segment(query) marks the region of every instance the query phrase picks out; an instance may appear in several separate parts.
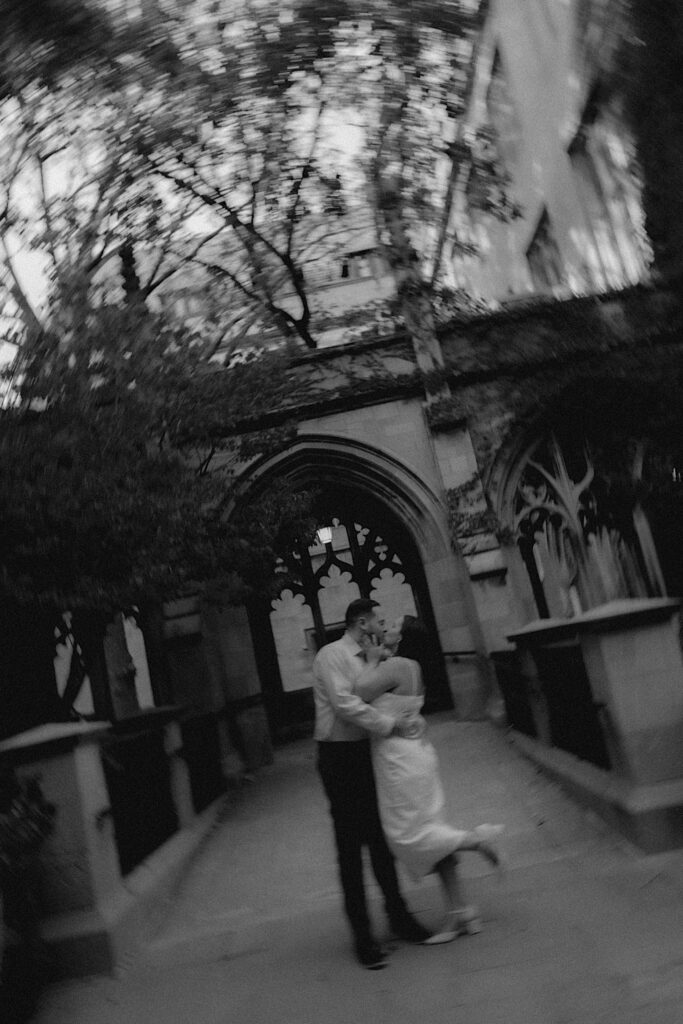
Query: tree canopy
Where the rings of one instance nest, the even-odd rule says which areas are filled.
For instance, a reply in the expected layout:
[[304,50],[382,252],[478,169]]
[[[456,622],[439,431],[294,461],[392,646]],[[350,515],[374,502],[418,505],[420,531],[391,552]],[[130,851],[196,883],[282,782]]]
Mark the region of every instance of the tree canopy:
[[[4,589],[13,594],[57,601],[122,601],[143,590],[178,590],[212,574],[230,580],[262,578],[280,529],[304,528],[305,502],[301,496],[271,493],[257,515],[225,517],[231,494],[228,468],[286,441],[286,435],[240,434],[240,422],[268,411],[289,388],[287,345],[315,347],[325,312],[310,302],[323,266],[348,250],[353,231],[369,232],[383,251],[397,287],[392,311],[411,335],[424,373],[438,366],[435,308],[451,311],[467,299],[434,295],[448,220],[444,207],[459,159],[470,158],[458,131],[477,26],[477,4],[346,0],[324,5],[270,0],[147,0],[134,10],[70,0],[10,4],[1,47],[3,140],[0,209],[0,249],[6,337],[19,346],[0,418]],[[43,279],[41,289],[29,289],[22,260],[28,250]]]
[[[315,268],[341,255],[349,241],[349,218],[382,244],[400,290],[405,280],[412,282],[399,316],[409,319],[418,276],[422,285],[439,284],[448,219],[445,208],[455,165],[471,156],[457,136],[477,26],[477,5],[465,1],[368,4],[347,0],[320,8],[305,2],[197,0],[191,4],[148,0],[135,18],[111,15],[109,36],[94,31],[89,51],[80,26],[88,21],[76,0],[63,0],[66,22],[75,21],[73,45],[57,34],[45,52],[38,46],[33,80],[19,56],[16,25],[5,63],[22,116],[15,152],[28,137],[42,175],[54,180],[74,152],[96,154],[100,178],[86,232],[91,242],[109,231],[109,246],[127,244],[137,271],[156,271],[140,286],[145,298],[179,273],[190,277],[196,292],[219,294],[231,313],[222,329],[233,335],[253,326],[315,347],[319,330],[309,296],[321,279]],[[44,138],[48,125],[53,137],[72,142],[56,151]],[[499,209],[501,199],[483,191],[484,201]],[[205,310],[217,311],[222,302],[205,301]],[[46,235],[29,243],[45,249]],[[27,34],[33,46],[37,28]]]
[[70,338],[46,328],[14,381],[15,398],[0,417],[0,524],[2,559],[0,590],[4,595],[66,607],[114,607],[188,592],[210,581],[234,601],[267,584],[277,544],[289,531],[308,531],[306,496],[278,486],[247,507],[234,506],[233,473],[258,453],[269,452],[288,441],[288,427],[273,431],[245,431],[248,422],[269,411],[290,389],[286,363],[280,354],[255,356],[226,369],[210,363],[206,342],[159,316],[132,306],[79,309],[78,327]]

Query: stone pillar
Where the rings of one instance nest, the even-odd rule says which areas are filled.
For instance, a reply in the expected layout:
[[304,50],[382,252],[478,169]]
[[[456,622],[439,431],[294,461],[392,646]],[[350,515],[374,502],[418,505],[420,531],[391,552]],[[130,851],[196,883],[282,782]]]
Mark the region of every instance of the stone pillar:
[[463,559],[454,552],[440,558],[423,564],[445,662],[447,675],[453,704],[457,717],[464,720],[477,720],[487,717],[487,709],[493,686],[493,669],[485,655],[483,640]]
[[164,725],[164,749],[169,762],[171,781],[171,789],[173,800],[177,814],[179,828],[186,828],[191,824],[194,817],[194,811],[189,771],[187,763],[183,755],[183,738],[180,724],[174,720]]
[[635,782],[645,785],[683,778],[683,662],[679,637],[678,600],[663,599],[646,602],[630,602],[616,601],[583,615],[580,636],[584,660],[595,699],[607,712],[618,747],[610,751],[618,771]]
[[522,649],[520,653],[520,670],[526,684],[530,707],[538,739],[547,746],[552,745],[551,733],[547,703],[534,659],[530,650]]
[[[570,789],[571,793],[599,812],[640,847],[651,852],[683,846],[683,658],[681,652],[678,598],[617,599],[569,619],[538,620],[510,635],[530,665],[536,649],[578,638],[589,684],[609,758],[610,770],[598,767],[570,753],[549,746],[549,736],[543,734],[543,708],[536,708],[540,743],[518,735],[515,740],[524,751]],[[531,668],[525,673],[533,691],[536,674]]]
[[463,721],[475,721],[488,719],[488,706],[491,689],[488,683],[488,672],[482,656],[476,653],[468,654],[447,654],[445,658],[447,675],[456,719]]
[[[479,474],[476,457],[467,427],[460,422],[431,428],[432,445],[448,512],[446,527],[454,554],[439,566],[424,564],[436,615],[449,622],[446,629],[439,629],[455,711],[458,718],[476,720],[489,717],[494,703],[500,703],[497,680],[488,653],[509,645],[501,637],[511,624],[507,606],[506,574],[496,537],[476,523],[486,521],[487,505]],[[490,576],[496,576],[499,584],[495,589],[489,581]]]
[[110,723],[66,723],[44,725],[0,742],[0,760],[10,766],[20,778],[36,777],[46,800],[56,807],[53,830],[39,850],[39,902],[41,935],[49,949],[50,969],[58,976],[110,973],[124,957],[129,957],[156,926],[170,899],[184,866],[212,821],[214,812],[195,816],[188,771],[183,754],[181,728],[176,720],[167,720],[164,725],[165,751],[170,761],[173,798],[180,828],[127,874],[122,876],[108,789],[101,756],[101,742],[112,730]]
[[100,758],[99,740],[110,728],[107,723],[69,723],[40,726],[0,743],[0,758],[11,764],[19,777],[36,776],[46,799],[57,807],[54,828],[41,850],[43,936],[53,947],[59,966],[78,959],[84,970],[101,971],[111,968],[113,955],[103,908],[114,896],[120,887],[121,879],[107,787]]
[[507,579],[507,569],[500,545],[493,531],[495,519],[489,509],[472,441],[467,427],[461,424],[431,429],[437,464],[446,494],[451,535],[461,554],[467,570],[473,597],[472,610],[482,634],[483,651],[489,652],[509,649],[506,633],[515,626],[512,597]]
[[228,776],[234,774],[234,754],[238,754],[244,770],[250,773],[274,761],[269,727],[262,699],[260,682],[247,610],[244,606],[223,606],[207,605],[202,607],[202,627],[208,664],[215,690],[221,689],[225,703],[226,730],[222,736]]
[[139,713],[140,707],[135,683],[136,675],[136,666],[128,647],[123,616],[120,612],[114,618],[107,626],[103,642],[104,654],[109,682],[114,721]]
[[198,595],[170,602],[164,605],[164,635],[173,703],[199,711],[215,710],[221,706],[222,700],[216,689],[207,659],[207,651],[202,632],[202,619]]

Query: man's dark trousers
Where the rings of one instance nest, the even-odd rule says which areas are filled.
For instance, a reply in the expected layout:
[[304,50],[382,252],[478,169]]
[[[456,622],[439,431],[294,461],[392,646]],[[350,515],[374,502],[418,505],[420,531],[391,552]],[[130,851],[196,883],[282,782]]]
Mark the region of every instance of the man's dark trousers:
[[401,919],[408,911],[400,893],[394,859],[388,847],[380,822],[370,750],[370,740],[345,742],[318,742],[318,768],[329,803],[337,847],[339,871],[344,897],[345,909],[357,943],[363,945],[372,942],[363,877],[362,846],[368,845],[373,871],[384,896],[385,907],[390,920]]

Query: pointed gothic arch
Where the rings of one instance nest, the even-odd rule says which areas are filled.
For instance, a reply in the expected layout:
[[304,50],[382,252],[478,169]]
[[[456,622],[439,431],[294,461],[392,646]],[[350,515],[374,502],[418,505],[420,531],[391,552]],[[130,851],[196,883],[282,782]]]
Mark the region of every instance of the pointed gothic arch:
[[445,509],[439,498],[413,470],[398,459],[359,440],[320,434],[301,434],[286,451],[252,465],[242,479],[239,490],[244,498],[267,487],[272,480],[283,477],[300,488],[317,488],[316,515],[319,523],[334,527],[333,541],[326,546],[310,545],[282,554],[289,580],[276,600],[254,600],[249,610],[252,632],[258,639],[255,652],[264,695],[276,731],[312,714],[310,667],[316,650],[341,632],[345,605],[356,596],[369,596],[380,601],[388,621],[399,614],[416,614],[423,620],[431,636],[431,659],[426,672],[428,708],[435,709],[453,706],[443,655],[454,648],[448,628],[448,608],[439,603],[445,575],[452,586],[462,571],[451,546]]

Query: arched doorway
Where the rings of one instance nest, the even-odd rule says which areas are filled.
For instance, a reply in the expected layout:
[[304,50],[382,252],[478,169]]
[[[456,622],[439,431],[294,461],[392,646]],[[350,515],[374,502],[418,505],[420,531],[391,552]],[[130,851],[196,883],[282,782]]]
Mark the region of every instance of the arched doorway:
[[277,597],[253,600],[249,609],[255,652],[265,702],[274,736],[282,738],[310,730],[313,719],[312,662],[319,647],[343,634],[345,608],[351,600],[361,596],[378,600],[387,623],[404,614],[418,615],[430,633],[430,663],[427,667],[425,710],[432,711],[453,706],[424,570],[416,544],[405,524],[385,501],[359,487],[343,487],[324,481],[320,485],[315,508],[317,523],[331,529],[330,541],[297,542],[287,551],[281,551],[278,569],[282,579]]

